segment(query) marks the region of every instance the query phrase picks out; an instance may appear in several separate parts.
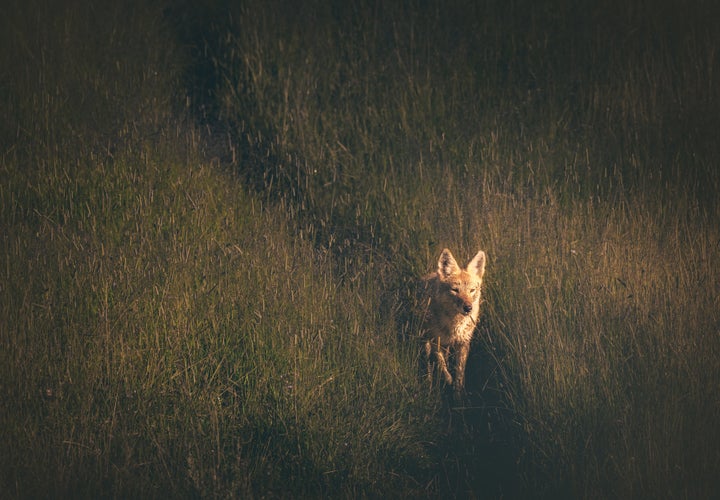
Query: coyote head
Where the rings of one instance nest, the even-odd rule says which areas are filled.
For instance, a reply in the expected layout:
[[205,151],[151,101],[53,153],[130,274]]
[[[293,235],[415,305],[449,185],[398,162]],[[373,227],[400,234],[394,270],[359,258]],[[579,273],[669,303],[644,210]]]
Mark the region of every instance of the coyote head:
[[443,249],[438,261],[437,276],[440,289],[437,299],[444,304],[445,313],[451,316],[458,314],[465,316],[472,314],[476,319],[479,308],[482,280],[485,271],[486,257],[483,251],[478,252],[465,269],[461,269],[449,249]]

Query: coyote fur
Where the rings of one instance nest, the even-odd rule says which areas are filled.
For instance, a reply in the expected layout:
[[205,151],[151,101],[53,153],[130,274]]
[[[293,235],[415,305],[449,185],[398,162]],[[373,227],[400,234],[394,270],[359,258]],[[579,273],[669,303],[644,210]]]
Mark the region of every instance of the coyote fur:
[[[480,308],[482,280],[485,271],[486,255],[482,250],[478,252],[465,269],[461,269],[449,249],[444,249],[439,258],[436,271],[422,279],[425,293],[422,305],[424,352],[429,378],[433,378],[433,365],[448,386],[452,385],[456,396],[464,392],[465,370],[472,337],[478,320]],[[449,369],[446,357],[454,356],[454,378]]]

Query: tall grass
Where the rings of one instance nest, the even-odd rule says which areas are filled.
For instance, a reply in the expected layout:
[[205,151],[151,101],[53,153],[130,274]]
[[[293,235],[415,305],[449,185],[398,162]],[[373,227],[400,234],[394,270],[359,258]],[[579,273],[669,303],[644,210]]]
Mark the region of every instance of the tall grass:
[[[717,258],[715,146],[712,135],[719,123],[706,112],[717,107],[717,42],[698,5],[692,23],[666,21],[679,7],[668,3],[655,13],[630,5],[607,10],[595,5],[528,6],[525,12],[487,5],[416,6],[408,12],[388,6],[337,12],[321,4],[282,16],[239,16],[218,65],[224,82],[219,91],[225,115],[235,120],[248,151],[276,159],[274,169],[261,169],[263,188],[290,194],[324,243],[334,245],[338,237],[381,244],[384,251],[417,272],[427,268],[442,245],[458,246],[467,254],[479,247],[490,250],[490,333],[501,340],[509,394],[529,440],[529,468],[542,470],[532,490],[586,496],[710,493],[718,464],[717,435],[711,423],[719,411],[713,389],[699,381],[718,370]],[[243,163],[238,167],[252,177],[259,172]],[[315,26],[312,37],[304,34],[307,25]],[[575,30],[562,27],[570,22],[583,27]]]
[[[173,61],[166,63],[159,55],[172,40],[150,41],[150,53],[131,35],[112,31],[93,48],[99,54],[122,45],[137,71],[117,76],[135,86],[138,108],[124,103],[125,96],[108,89],[109,103],[95,101],[92,92],[98,82],[113,83],[104,64],[81,76],[92,84],[78,87],[76,76],[54,75],[65,61],[48,61],[27,79],[9,79],[6,107],[37,106],[21,114],[31,125],[33,112],[49,116],[31,135],[24,125],[7,132],[2,166],[3,274],[2,299],[3,337],[2,367],[3,488],[10,496],[35,496],[237,496],[277,494],[373,494],[421,490],[432,478],[428,453],[421,444],[439,406],[420,392],[412,369],[414,351],[398,347],[392,322],[380,323],[378,297],[357,295],[386,285],[371,263],[338,277],[329,253],[294,235],[283,206],[268,207],[257,197],[247,193],[233,175],[200,157],[199,131],[169,119],[156,121],[151,135],[144,134],[145,106],[150,106],[155,116],[172,115],[172,95],[145,78],[146,73],[161,75],[171,83],[181,79]],[[68,57],[82,59],[82,36],[94,28],[92,14],[70,7],[48,43]],[[66,91],[91,101],[119,125],[107,132],[110,146],[96,138],[92,123],[63,101]],[[117,27],[144,25],[158,13],[139,9]],[[64,127],[75,120],[84,127],[82,137]],[[149,34],[169,33],[161,21]],[[35,12],[52,26],[50,11]],[[142,50],[135,52],[125,45],[129,38]],[[52,76],[51,90],[43,82]]]
[[[718,493],[720,392],[720,214],[718,210],[718,39],[710,5],[557,3],[324,3],[246,2],[238,5],[128,4],[107,12],[79,2],[54,7],[41,3],[11,6],[2,34],[2,109],[10,117],[1,126],[0,224],[3,228],[0,374],[3,490],[12,496],[351,496],[712,497]],[[452,408],[418,377],[411,282],[432,267],[443,245],[465,259],[481,247],[490,254],[483,315],[469,367],[466,404]]]

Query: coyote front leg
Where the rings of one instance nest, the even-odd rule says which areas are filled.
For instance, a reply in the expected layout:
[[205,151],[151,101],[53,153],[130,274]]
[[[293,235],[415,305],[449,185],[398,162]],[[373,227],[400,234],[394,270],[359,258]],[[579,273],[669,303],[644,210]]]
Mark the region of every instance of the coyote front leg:
[[454,390],[456,394],[462,393],[464,389],[465,377],[465,368],[469,353],[470,345],[469,341],[459,344],[456,348],[456,362],[454,386]]
[[451,385],[453,382],[453,378],[448,369],[445,357],[443,354],[439,339],[437,339],[437,343],[436,350],[433,342],[429,341],[426,342],[425,347],[426,360],[428,364],[428,375],[432,380],[433,374],[432,357],[434,352],[435,357],[434,361],[436,365],[435,368],[443,377],[447,385]]

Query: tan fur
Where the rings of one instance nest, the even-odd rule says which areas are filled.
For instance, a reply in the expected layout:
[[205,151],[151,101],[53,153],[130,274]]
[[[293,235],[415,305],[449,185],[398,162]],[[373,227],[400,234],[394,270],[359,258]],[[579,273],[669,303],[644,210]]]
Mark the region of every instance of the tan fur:
[[[464,392],[465,368],[470,348],[470,344],[479,315],[480,308],[482,280],[485,271],[486,255],[482,250],[478,252],[465,269],[461,269],[448,249],[444,249],[439,257],[437,271],[423,279],[424,288],[426,292],[423,315],[423,332],[425,340],[424,351],[428,367],[428,374],[432,376],[433,363],[447,385],[453,385],[456,395]],[[448,367],[446,359],[448,355],[455,355],[454,378]]]

